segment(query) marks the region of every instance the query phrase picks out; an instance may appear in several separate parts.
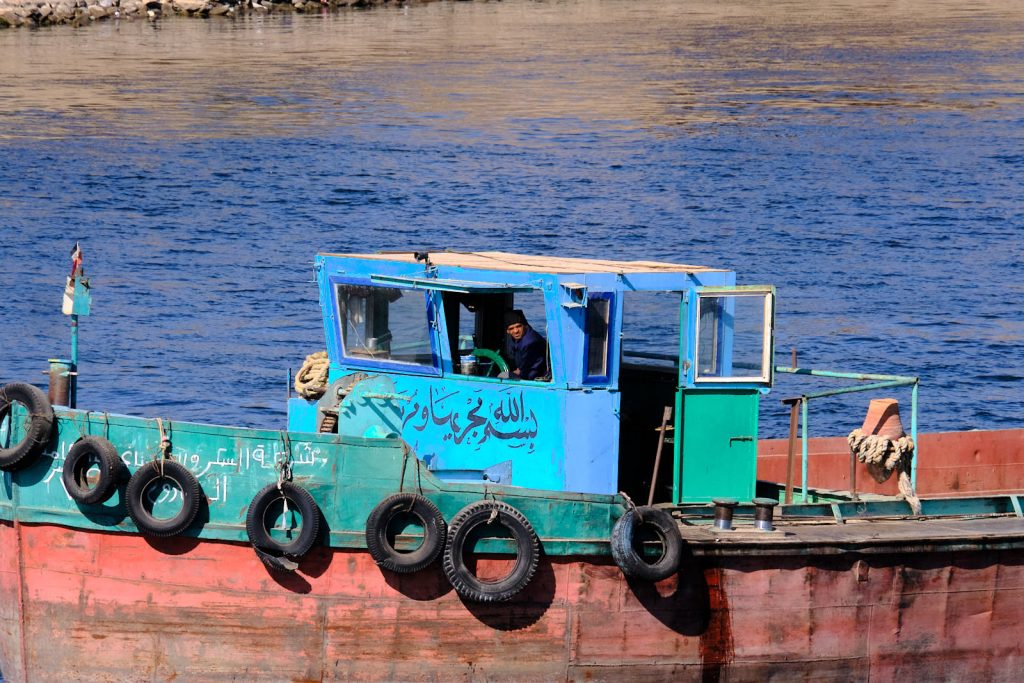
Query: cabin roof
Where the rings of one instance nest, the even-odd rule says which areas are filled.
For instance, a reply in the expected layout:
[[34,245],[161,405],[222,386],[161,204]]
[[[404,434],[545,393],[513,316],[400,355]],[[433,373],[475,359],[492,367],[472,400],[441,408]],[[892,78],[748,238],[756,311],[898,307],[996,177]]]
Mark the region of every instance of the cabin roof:
[[[432,265],[484,270],[558,274],[619,273],[680,273],[727,272],[723,269],[694,265],[678,264],[655,261],[622,261],[599,259],[558,257],[517,254],[497,251],[475,252],[442,251],[428,253]],[[323,254],[327,256],[376,260],[404,263],[416,263],[414,252],[387,252],[368,254]]]

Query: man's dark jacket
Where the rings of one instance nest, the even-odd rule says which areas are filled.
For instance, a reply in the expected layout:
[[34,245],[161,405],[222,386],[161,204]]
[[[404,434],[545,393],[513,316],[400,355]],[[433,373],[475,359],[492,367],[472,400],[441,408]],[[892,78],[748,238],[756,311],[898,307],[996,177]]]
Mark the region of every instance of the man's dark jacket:
[[544,338],[531,327],[527,326],[526,331],[521,339],[517,343],[509,336],[506,341],[506,356],[510,361],[510,371],[520,370],[519,378],[530,380],[546,377],[548,373],[547,360],[547,344]]

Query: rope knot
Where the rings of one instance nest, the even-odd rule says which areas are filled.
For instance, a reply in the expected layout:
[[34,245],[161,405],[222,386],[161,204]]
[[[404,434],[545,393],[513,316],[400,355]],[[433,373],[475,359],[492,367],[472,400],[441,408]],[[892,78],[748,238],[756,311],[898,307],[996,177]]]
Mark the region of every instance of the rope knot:
[[290,438],[287,431],[282,431],[281,436],[284,447],[284,451],[278,455],[275,465],[277,472],[277,488],[280,491],[284,482],[292,480],[292,467]]
[[308,400],[315,400],[321,398],[326,393],[330,362],[326,351],[319,351],[307,356],[302,366],[295,377],[294,388],[299,395]]
[[624,491],[620,491],[619,494],[625,500],[626,506],[627,511],[631,512],[635,515],[638,522],[642,522],[642,515],[635,504],[632,500]]
[[863,430],[858,428],[853,430],[847,438],[850,449],[857,457],[858,461],[866,464],[874,475],[876,471],[882,474],[881,478],[875,477],[880,482],[887,480],[894,471],[899,473],[898,486],[901,494],[907,501],[916,516],[921,513],[921,504],[911,481],[910,472],[915,444],[910,436],[904,435],[896,439],[892,439],[876,434],[865,434]]

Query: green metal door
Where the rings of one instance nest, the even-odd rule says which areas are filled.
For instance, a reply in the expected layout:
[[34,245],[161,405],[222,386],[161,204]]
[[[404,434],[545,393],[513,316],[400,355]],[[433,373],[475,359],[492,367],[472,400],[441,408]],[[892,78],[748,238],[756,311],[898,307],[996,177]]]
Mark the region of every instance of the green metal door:
[[757,425],[759,393],[756,389],[702,389],[680,391],[682,439],[682,458],[674,491],[677,502],[705,502],[718,497],[734,498],[743,501],[750,501],[755,495],[756,473]]
[[732,498],[747,502],[754,497],[756,488],[757,437],[759,396],[771,386],[773,369],[771,361],[773,351],[774,289],[769,286],[696,287],[681,298],[680,320],[682,324],[679,359],[679,381],[676,400],[673,502],[706,502],[716,498]]

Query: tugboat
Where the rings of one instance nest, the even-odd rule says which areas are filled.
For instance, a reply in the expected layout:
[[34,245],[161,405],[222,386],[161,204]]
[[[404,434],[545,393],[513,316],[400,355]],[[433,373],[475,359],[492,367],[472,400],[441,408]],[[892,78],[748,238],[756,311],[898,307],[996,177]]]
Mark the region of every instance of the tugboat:
[[[115,414],[75,406],[76,359],[53,362],[50,395],[24,382],[0,387],[0,666],[6,681],[92,680],[677,680],[682,678],[889,680],[905,674],[931,679],[1017,680],[1024,657],[1015,624],[1024,607],[1024,522],[1018,494],[918,499],[916,492],[916,399],[907,436],[891,402],[881,402],[851,439],[851,463],[876,477],[900,479],[896,496],[809,488],[806,463],[796,487],[794,448],[784,482],[758,479],[758,407],[778,371],[868,380],[867,388],[917,387],[917,378],[820,372],[773,365],[775,288],[738,284],[734,271],[680,264],[451,251],[317,255],[315,262],[327,349],[300,372],[284,430],[248,429]],[[68,282],[66,313],[88,315],[88,295],[79,260]],[[637,328],[634,303],[650,294],[658,304],[659,327]]]

